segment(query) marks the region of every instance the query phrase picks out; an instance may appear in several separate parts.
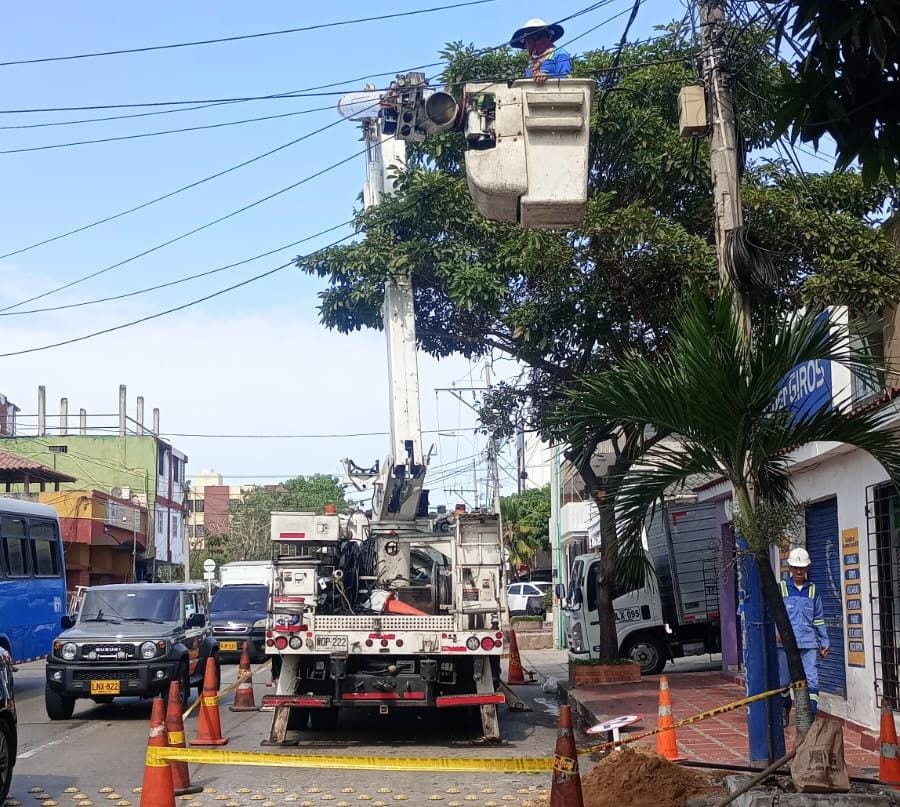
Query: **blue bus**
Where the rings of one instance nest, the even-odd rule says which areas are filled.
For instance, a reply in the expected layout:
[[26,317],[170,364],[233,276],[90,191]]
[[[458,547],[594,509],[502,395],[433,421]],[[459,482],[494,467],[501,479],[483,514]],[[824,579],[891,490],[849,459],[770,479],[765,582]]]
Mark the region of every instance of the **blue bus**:
[[58,516],[55,510],[43,504],[8,498],[0,498],[0,645],[10,653],[15,664],[48,656],[53,641],[61,630],[61,620],[66,611],[66,583],[64,559]]

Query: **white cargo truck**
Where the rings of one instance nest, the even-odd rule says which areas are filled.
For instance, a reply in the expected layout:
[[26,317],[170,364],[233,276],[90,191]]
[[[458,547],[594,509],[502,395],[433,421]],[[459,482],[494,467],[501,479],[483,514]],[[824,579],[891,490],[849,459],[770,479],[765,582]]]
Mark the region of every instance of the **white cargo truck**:
[[[658,509],[647,530],[647,548],[656,576],[641,588],[621,594],[614,599],[617,638],[621,656],[639,662],[644,675],[660,674],[668,661],[680,657],[720,651],[720,606],[719,602],[720,538],[714,503],[682,503],[668,502]],[[600,633],[597,606],[597,576],[600,553],[588,553],[574,558],[568,589],[560,592],[569,652],[574,659],[593,660],[599,658]]]
[[273,562],[266,560],[261,561],[237,561],[224,564],[219,568],[221,586],[241,584],[264,584],[271,587],[273,576]]

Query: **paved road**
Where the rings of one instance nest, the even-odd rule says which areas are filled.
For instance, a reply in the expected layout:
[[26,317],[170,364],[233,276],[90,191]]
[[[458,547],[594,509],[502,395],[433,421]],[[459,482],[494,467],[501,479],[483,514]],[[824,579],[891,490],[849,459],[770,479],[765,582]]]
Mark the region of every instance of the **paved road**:
[[[125,698],[101,707],[81,700],[71,721],[50,722],[43,707],[44,668],[42,662],[22,665],[16,677],[20,748],[11,796],[25,807],[56,801],[60,807],[76,807],[75,795],[86,794],[96,807],[115,807],[117,802],[138,804],[141,797],[132,791],[141,785],[150,711],[149,703]],[[191,766],[192,783],[205,786],[205,792],[178,803],[187,807],[266,807],[328,803],[332,805],[405,801],[413,804],[438,803],[466,805],[521,804],[549,785],[548,775],[461,774],[312,770],[213,766]],[[520,714],[500,707],[504,746],[495,749],[472,745],[479,732],[479,725],[461,725],[445,713],[421,715],[397,712],[387,717],[357,712],[326,736],[301,733],[299,751],[320,754],[449,757],[476,756],[549,756],[554,750],[557,712],[555,699],[534,686],[519,688],[520,695],[535,709]],[[225,750],[261,750],[260,743],[268,734],[272,713],[231,713],[224,704],[221,710],[224,734],[231,740]],[[267,691],[261,684],[265,676],[257,675],[256,701]],[[235,667],[224,668],[223,684],[234,680]],[[190,717],[185,728],[189,739],[195,731],[196,717]],[[299,749],[278,749],[281,753],[296,754]],[[233,695],[226,695],[222,703],[229,704]],[[102,788],[113,788],[113,792],[100,793]]]

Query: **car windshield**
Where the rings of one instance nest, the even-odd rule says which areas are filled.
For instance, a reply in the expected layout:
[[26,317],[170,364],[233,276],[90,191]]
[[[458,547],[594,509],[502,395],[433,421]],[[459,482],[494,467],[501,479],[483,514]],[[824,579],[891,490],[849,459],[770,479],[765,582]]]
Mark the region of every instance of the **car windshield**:
[[268,587],[264,585],[243,585],[241,586],[225,586],[221,588],[214,598],[210,607],[211,612],[236,611],[248,611],[259,612],[266,611],[268,602]]
[[80,621],[116,622],[137,621],[176,622],[180,620],[179,594],[177,590],[149,587],[138,589],[93,589],[86,592],[79,616]]

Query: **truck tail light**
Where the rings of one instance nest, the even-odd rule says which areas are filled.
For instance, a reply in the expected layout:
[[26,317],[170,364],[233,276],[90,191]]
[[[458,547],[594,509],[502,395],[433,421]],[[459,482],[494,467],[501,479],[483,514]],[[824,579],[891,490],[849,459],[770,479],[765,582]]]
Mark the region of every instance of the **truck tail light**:
[[490,637],[486,637],[481,640],[481,646],[483,650],[488,651],[493,650],[495,643],[494,639]]
[[274,641],[276,648],[280,650],[284,650],[288,645],[288,639],[283,636],[278,636]]

